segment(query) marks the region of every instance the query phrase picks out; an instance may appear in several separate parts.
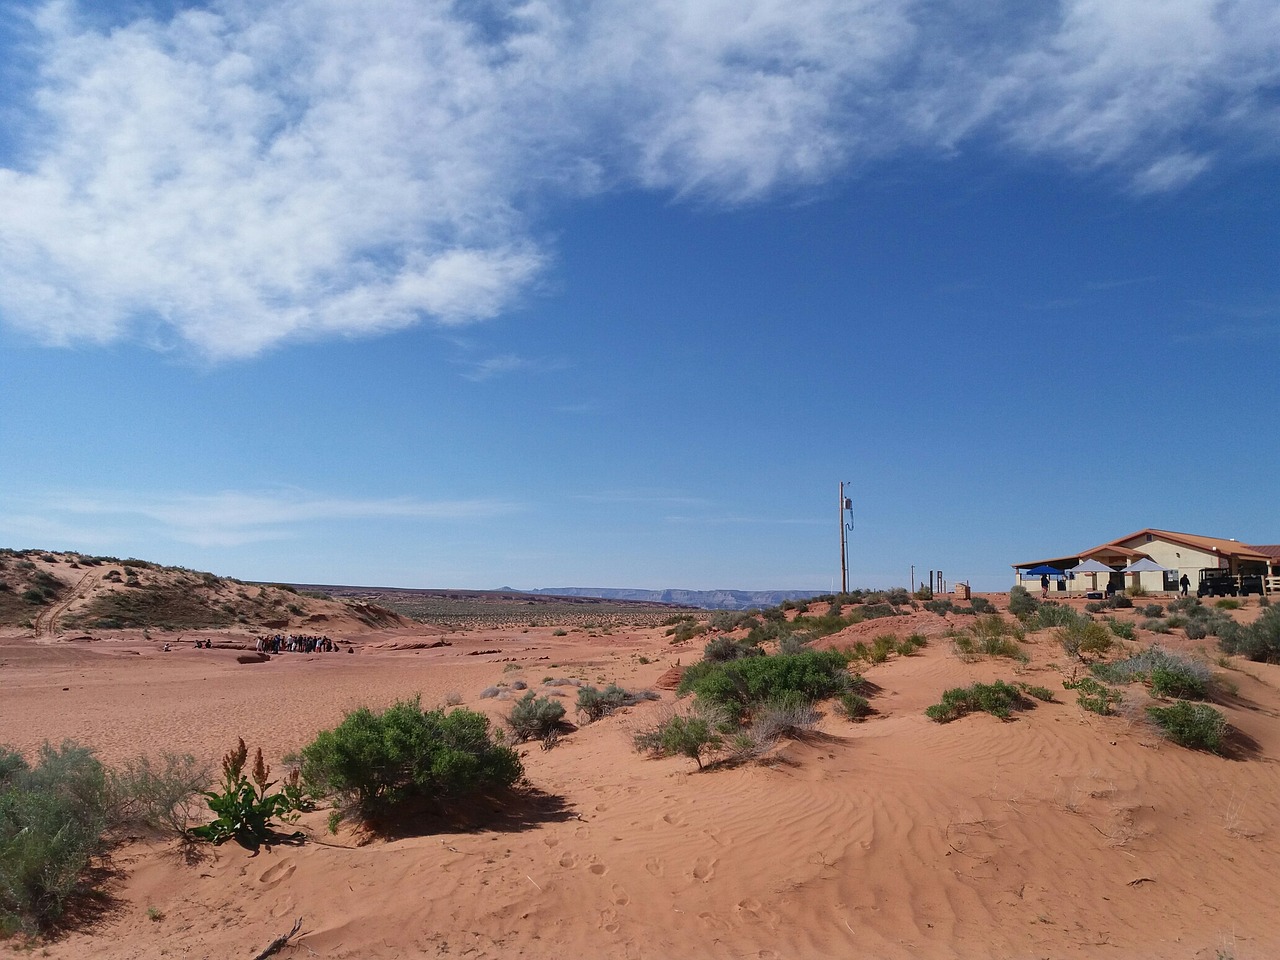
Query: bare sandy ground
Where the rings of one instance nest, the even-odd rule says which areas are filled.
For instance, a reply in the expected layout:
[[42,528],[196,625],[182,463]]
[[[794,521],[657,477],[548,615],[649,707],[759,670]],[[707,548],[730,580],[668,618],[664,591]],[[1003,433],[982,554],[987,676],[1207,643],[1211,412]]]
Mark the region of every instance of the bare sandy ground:
[[[960,662],[941,635],[949,621],[925,613],[850,627],[839,643],[920,629],[933,638],[921,653],[868,668],[878,715],[860,725],[826,715],[817,734],[785,746],[772,762],[696,772],[690,760],[645,759],[630,748],[630,732],[670,705],[673,694],[570,733],[553,749],[521,747],[534,797],[478,828],[426,822],[406,837],[361,844],[346,830],[329,836],[322,810],[303,818],[315,841],[251,854],[229,843],[188,864],[172,843],[138,840],[116,850],[103,911],[37,951],[53,958],[249,958],[302,917],[302,934],[279,956],[334,958],[468,957],[731,958],[1260,958],[1280,956],[1280,766],[1280,668],[1236,661],[1222,672],[1239,690],[1222,708],[1241,733],[1229,758],[1191,752],[1162,741],[1137,715],[1104,718],[1082,711],[1060,684],[1066,659],[1045,633],[1034,637],[1027,668],[1007,661]],[[701,641],[673,648],[659,628],[600,635],[520,627],[449,635],[450,647],[404,649],[442,637],[429,628],[362,635],[355,654],[281,655],[264,664],[238,664],[235,650],[194,650],[188,637],[164,654],[159,637],[34,643],[14,635],[0,639],[0,740],[28,750],[69,737],[93,746],[107,763],[172,749],[215,762],[241,735],[276,764],[350,709],[419,694],[427,705],[456,699],[499,720],[511,704],[479,696],[490,684],[564,676],[648,688],[671,665],[698,659]],[[1051,687],[1058,698],[1005,723],[984,714],[940,727],[922,713],[946,688],[999,677]],[[1161,638],[1161,643],[1216,654],[1209,645]]]

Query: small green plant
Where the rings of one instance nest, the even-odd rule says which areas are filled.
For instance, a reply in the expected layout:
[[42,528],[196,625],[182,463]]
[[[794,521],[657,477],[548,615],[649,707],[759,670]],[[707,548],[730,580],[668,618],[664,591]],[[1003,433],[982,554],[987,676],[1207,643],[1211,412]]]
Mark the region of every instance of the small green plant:
[[1225,715],[1207,704],[1179,701],[1169,707],[1149,706],[1147,712],[1151,719],[1173,742],[1191,749],[1201,749],[1216,753],[1222,752],[1228,726]]
[[612,713],[622,707],[631,706],[646,700],[657,700],[659,695],[651,691],[631,692],[615,684],[610,684],[601,691],[593,686],[583,686],[578,689],[577,710],[586,717],[587,722],[594,722]]
[[[207,791],[203,794],[216,819],[210,823],[189,830],[193,837],[218,845],[233,839],[248,849],[256,850],[263,844],[278,836],[273,821],[277,818],[286,822],[296,820],[297,812],[305,806],[297,769],[292,771],[280,791],[272,793],[270,789],[278,783],[269,779],[270,767],[265,764],[260,746],[256,751],[252,770],[246,774],[247,748],[242,737],[236,749],[225,754],[222,761],[223,782],[220,789]],[[302,835],[296,833],[281,838],[294,839]]]
[[1017,687],[1004,681],[998,680],[991,683],[976,683],[966,688],[952,688],[945,691],[940,702],[927,708],[925,712],[928,717],[938,723],[948,723],[973,712],[985,712],[1004,720],[1010,719],[1013,710],[1026,708],[1030,702]]
[[516,741],[533,740],[544,740],[558,731],[566,712],[564,705],[550,697],[539,697],[532,691],[528,691],[521,699],[514,704],[506,722]]
[[1119,620],[1113,616],[1107,618],[1106,622],[1108,627],[1113,634],[1121,639],[1130,640],[1134,640],[1136,636],[1135,628],[1132,622]]
[[1123,695],[1091,677],[1086,676],[1072,681],[1063,681],[1064,689],[1075,690],[1077,694],[1077,704],[1084,709],[1102,715],[1109,715],[1113,704],[1118,703],[1123,699]]
[[1108,629],[1098,622],[1078,618],[1060,627],[1055,631],[1055,635],[1065,652],[1069,655],[1083,660],[1105,654],[1113,644],[1112,636]]
[[850,721],[857,722],[862,720],[874,713],[874,711],[866,697],[860,694],[851,691],[839,695],[836,700],[838,710]]
[[704,755],[720,748],[724,742],[724,738],[717,730],[716,718],[700,711],[689,715],[677,715],[670,717],[655,728],[637,734],[635,740],[636,748],[660,755],[679,755],[695,760],[700,771],[704,768]]
[[1241,601],[1235,598],[1228,597],[1219,599],[1215,602],[1215,606],[1220,609],[1227,610],[1233,610],[1240,609],[1242,605]]
[[1016,585],[1011,589],[1008,609],[1012,615],[1025,622],[1036,613],[1039,604],[1022,585]]
[[146,912],[148,919],[152,922],[160,922],[165,919],[165,915],[163,911],[154,906],[148,906]]
[[836,651],[806,651],[798,654],[751,657],[726,663],[696,663],[685,671],[677,691],[682,696],[693,692],[702,704],[718,709],[735,721],[743,719],[758,704],[795,695],[813,703],[850,689],[851,680],[846,668],[846,656]]
[[1054,696],[1052,691],[1045,687],[1036,685],[1032,685],[1020,682],[1017,685],[1023,692],[1032,697],[1043,702],[1054,702]]

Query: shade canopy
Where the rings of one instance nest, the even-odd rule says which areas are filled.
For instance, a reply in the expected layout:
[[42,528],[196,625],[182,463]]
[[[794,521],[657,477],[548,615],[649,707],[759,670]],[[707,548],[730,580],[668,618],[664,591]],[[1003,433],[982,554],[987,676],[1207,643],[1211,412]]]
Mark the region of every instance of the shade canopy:
[[1088,573],[1114,573],[1115,569],[1091,558],[1072,568],[1071,572],[1075,574]]
[[1143,558],[1128,565],[1121,572],[1127,574],[1131,573],[1152,572],[1164,572],[1171,568],[1165,568],[1149,558]]
[[1045,565],[1042,565],[1026,570],[1024,574],[1033,575],[1060,575],[1064,572],[1060,569]]

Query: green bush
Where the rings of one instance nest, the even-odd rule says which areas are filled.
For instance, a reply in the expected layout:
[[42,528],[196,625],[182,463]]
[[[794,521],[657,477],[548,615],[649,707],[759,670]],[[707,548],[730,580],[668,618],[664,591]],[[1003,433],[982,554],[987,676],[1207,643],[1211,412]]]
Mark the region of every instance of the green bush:
[[1009,609],[1010,613],[1019,619],[1024,621],[1034,614],[1039,606],[1039,601],[1035,600],[1023,586],[1015,585],[1010,592]]
[[1058,627],[1055,632],[1055,636],[1067,654],[1083,660],[1091,656],[1101,656],[1109,650],[1113,642],[1111,633],[1102,624],[1081,618],[1077,618],[1066,625]]
[[1106,622],[1109,629],[1116,636],[1126,640],[1134,640],[1136,636],[1136,631],[1134,625],[1129,621],[1121,621],[1114,617],[1108,617]]
[[703,662],[693,665],[685,671],[677,691],[679,695],[695,694],[700,702],[722,710],[732,719],[741,720],[755,705],[795,694],[815,703],[849,689],[846,656],[836,651],[806,651],[798,654],[755,657],[719,664]]
[[46,927],[62,915],[67,899],[74,893],[91,858],[104,848],[103,834],[107,824],[107,796],[105,770],[90,750],[67,740],[59,749],[43,745],[35,767],[29,767],[17,752],[0,748],[0,934],[16,931],[34,932]]
[[1256,661],[1280,662],[1280,606],[1268,606],[1254,622],[1246,627],[1231,621],[1218,627],[1217,634],[1221,648],[1228,654],[1239,654]]
[[1063,681],[1064,689],[1077,691],[1077,702],[1082,708],[1101,715],[1110,715],[1112,704],[1121,702],[1123,695],[1091,677],[1086,676],[1073,681]]
[[1026,708],[1031,703],[1017,687],[1001,680],[988,684],[976,683],[966,688],[952,688],[945,691],[940,702],[927,708],[925,712],[928,717],[938,723],[948,723],[973,712],[985,712],[1004,720],[1009,719],[1013,710]]
[[1072,627],[1088,621],[1084,616],[1075,612],[1072,608],[1061,605],[1053,601],[1042,602],[1037,608],[1034,616],[1027,620],[1029,629],[1040,629],[1052,627]]
[[867,698],[860,694],[850,691],[837,696],[837,706],[840,712],[848,719],[855,722],[863,720],[874,712]]
[[593,722],[607,716],[622,707],[634,705],[645,700],[657,700],[659,695],[651,691],[633,693],[615,684],[610,684],[603,691],[591,686],[583,686],[578,689],[577,710],[586,717],[587,722]]
[[1148,618],[1158,618],[1163,616],[1165,611],[1162,605],[1153,603],[1143,606],[1140,611],[1141,615]]
[[210,782],[211,776],[208,764],[198,763],[193,756],[165,753],[157,762],[146,756],[126,761],[121,767],[107,771],[110,822],[115,826],[144,827],[154,831],[186,835],[190,822],[203,807],[202,796]]
[[1152,695],[1185,699],[1203,699],[1207,696],[1211,679],[1210,671],[1205,665],[1182,655],[1166,651],[1158,646],[1154,645],[1126,659],[1105,664],[1095,664],[1091,671],[1103,680],[1113,683],[1150,682]]
[[466,709],[422,711],[419,697],[398,702],[380,714],[363,707],[347,714],[337,728],[323,731],[302,752],[302,780],[314,795],[335,795],[367,821],[427,802],[435,802],[513,785],[524,773],[515,750],[492,743],[487,716]]
[[[271,793],[276,781],[270,781],[270,767],[264,763],[261,747],[256,750],[254,765],[249,773],[245,772],[248,751],[243,739],[238,739],[238,748],[224,755],[222,762],[223,781],[219,789],[206,791],[204,795],[210,809],[217,817],[212,822],[190,829],[190,835],[217,845],[233,839],[246,848],[255,850],[278,835],[273,820],[294,821],[303,803],[298,771],[294,770],[280,791]],[[301,835],[293,834],[280,839],[294,839]]]
[[558,700],[548,697],[537,697],[533,691],[528,691],[521,699],[514,704],[506,722],[516,740],[521,741],[535,739],[544,740],[558,730],[566,712],[564,706]]
[[996,607],[991,601],[984,597],[973,597],[971,601],[971,605],[975,613],[980,615],[987,614],[991,614],[996,612]]
[[1193,704],[1183,700],[1167,707],[1149,706],[1146,711],[1153,721],[1173,742],[1191,749],[1202,749],[1217,753],[1222,751],[1228,726],[1225,716],[1213,707],[1203,703]]
[[700,771],[704,767],[703,758],[705,754],[720,748],[723,744],[723,736],[717,732],[716,718],[699,711],[687,716],[676,715],[669,718],[654,728],[635,734],[636,748],[660,755],[679,755],[695,760]]
[[764,651],[756,644],[745,640],[735,640],[726,636],[720,636],[712,639],[705,645],[703,654],[704,660],[715,662],[726,662],[751,656],[763,655]]

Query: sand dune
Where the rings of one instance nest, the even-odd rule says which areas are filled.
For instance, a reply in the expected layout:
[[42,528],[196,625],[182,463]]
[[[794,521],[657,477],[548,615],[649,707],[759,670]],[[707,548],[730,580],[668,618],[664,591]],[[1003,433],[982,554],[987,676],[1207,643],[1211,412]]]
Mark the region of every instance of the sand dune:
[[[52,958],[250,957],[302,916],[302,934],[281,955],[333,958],[457,957],[741,957],[1028,958],[1043,957],[1258,958],[1280,955],[1276,902],[1280,733],[1280,667],[1236,662],[1225,672],[1239,690],[1222,708],[1242,734],[1230,759],[1188,751],[1160,739],[1137,715],[1102,717],[1082,711],[1060,684],[1065,655],[1043,635],[1034,639],[1027,667],[996,659],[964,664],[947,649],[944,617],[920,615],[858,625],[828,643],[919,629],[935,638],[921,653],[867,668],[878,715],[855,725],[830,712],[811,735],[783,746],[769,761],[697,773],[687,759],[645,759],[630,748],[629,733],[675,697],[633,708],[565,736],[555,748],[521,747],[534,795],[479,827],[433,822],[414,835],[362,844],[348,831],[327,835],[324,810],[303,818],[315,841],[251,854],[232,845],[205,849],[201,862],[186,864],[173,845],[139,840],[116,851],[110,903],[97,921],[73,929],[47,947]],[[427,629],[366,635],[356,654],[281,655],[264,664],[237,664],[232,650],[160,650],[159,640],[36,643],[10,635],[0,647],[0,739],[28,749],[67,737],[94,745],[106,762],[169,748],[213,760],[242,736],[276,763],[360,703],[378,706],[419,692],[428,704],[453,696],[499,719],[510,704],[478,696],[489,684],[564,675],[645,688],[676,662],[696,660],[703,638],[674,648],[658,628],[595,637],[540,628],[455,632],[448,647],[411,648],[440,635]],[[1005,723],[983,714],[940,726],[922,713],[948,687],[1001,677],[1046,685],[1058,697]]]

